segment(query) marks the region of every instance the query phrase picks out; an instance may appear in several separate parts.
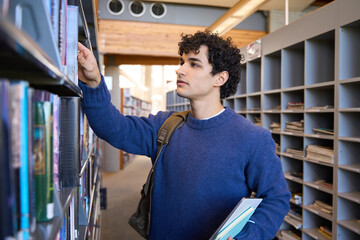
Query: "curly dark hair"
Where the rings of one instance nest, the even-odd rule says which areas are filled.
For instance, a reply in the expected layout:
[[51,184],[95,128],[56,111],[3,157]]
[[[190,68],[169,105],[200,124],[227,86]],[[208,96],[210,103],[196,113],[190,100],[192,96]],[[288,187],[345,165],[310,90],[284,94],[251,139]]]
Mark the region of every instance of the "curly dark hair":
[[181,56],[190,52],[191,51],[198,54],[200,48],[202,44],[208,47],[208,61],[212,66],[212,70],[211,74],[214,75],[223,71],[227,71],[229,73],[229,77],[227,81],[220,89],[220,98],[224,99],[236,93],[237,87],[240,81],[240,64],[241,56],[240,51],[237,47],[232,44],[230,37],[226,39],[221,38],[218,34],[206,30],[204,31],[197,31],[194,35],[190,34],[181,34],[181,40],[178,44],[179,48],[178,54]]

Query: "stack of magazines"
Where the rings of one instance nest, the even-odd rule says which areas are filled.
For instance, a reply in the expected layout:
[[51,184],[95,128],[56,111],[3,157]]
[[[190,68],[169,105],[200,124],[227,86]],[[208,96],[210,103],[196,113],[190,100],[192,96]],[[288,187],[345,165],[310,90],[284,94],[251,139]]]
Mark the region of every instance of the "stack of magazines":
[[284,130],[284,131],[288,132],[299,133],[303,133],[304,131],[304,120],[300,120],[302,121],[292,121],[286,122],[286,126]]
[[300,149],[297,149],[287,148],[285,152],[285,153],[289,153],[290,154],[294,157],[301,158],[304,156],[304,151]]
[[281,127],[280,123],[274,122],[272,122],[270,126],[271,130],[274,131],[281,131]]
[[288,109],[291,110],[300,110],[304,109],[304,103],[302,102],[289,102],[288,105]]
[[278,239],[285,240],[300,240],[301,238],[301,237],[292,231],[290,230],[284,230],[280,231],[280,232],[278,236]]
[[328,214],[332,214],[333,210],[333,207],[319,200],[315,200],[314,203],[309,205],[310,206],[319,210],[323,212]]
[[313,145],[308,145],[306,151],[306,159],[310,160],[314,160],[332,164],[334,163],[334,152],[332,148],[327,146]]
[[302,226],[302,216],[300,214],[293,210],[290,210],[286,216],[285,217],[285,221],[291,225],[296,229],[300,229]]

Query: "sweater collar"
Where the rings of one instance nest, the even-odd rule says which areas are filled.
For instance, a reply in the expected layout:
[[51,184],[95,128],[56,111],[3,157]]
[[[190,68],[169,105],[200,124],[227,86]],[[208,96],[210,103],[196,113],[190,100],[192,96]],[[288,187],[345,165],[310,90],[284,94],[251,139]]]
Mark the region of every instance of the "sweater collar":
[[233,116],[236,114],[231,108],[227,107],[225,107],[225,111],[224,111],[218,115],[206,120],[200,120],[195,118],[189,113],[186,123],[192,128],[197,129],[206,129],[215,127],[226,122]]

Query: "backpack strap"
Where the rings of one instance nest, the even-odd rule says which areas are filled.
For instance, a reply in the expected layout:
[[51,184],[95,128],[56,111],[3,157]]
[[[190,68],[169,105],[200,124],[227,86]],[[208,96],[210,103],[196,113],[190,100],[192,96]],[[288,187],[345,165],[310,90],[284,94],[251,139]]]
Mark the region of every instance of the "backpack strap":
[[148,193],[149,187],[153,188],[152,187],[153,183],[153,177],[157,161],[160,155],[162,150],[169,142],[176,129],[180,127],[184,124],[189,112],[189,110],[187,111],[173,113],[169,118],[167,118],[160,128],[157,135],[157,152],[155,160],[147,178],[144,188],[145,195],[149,194]]

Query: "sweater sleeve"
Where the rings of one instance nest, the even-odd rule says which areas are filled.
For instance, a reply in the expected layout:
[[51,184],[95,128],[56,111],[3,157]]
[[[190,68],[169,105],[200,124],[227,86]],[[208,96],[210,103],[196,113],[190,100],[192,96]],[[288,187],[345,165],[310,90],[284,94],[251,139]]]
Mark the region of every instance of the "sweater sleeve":
[[275,145],[273,139],[268,131],[264,131],[262,136],[258,142],[255,153],[248,163],[245,172],[249,188],[256,193],[256,197],[263,198],[263,200],[251,218],[254,223],[248,222],[242,231],[234,238],[237,239],[246,240],[263,239],[265,240],[274,238],[285,216],[289,210],[290,193],[283,173],[280,160],[275,153]]
[[124,116],[120,112],[111,102],[111,97],[104,80],[102,76],[102,81],[98,87],[94,88],[89,87],[81,82],[79,82],[79,86],[83,92],[82,108],[88,119],[89,124],[98,137],[106,141],[113,146],[130,153],[145,155],[152,158],[156,155],[156,138],[158,130],[169,114],[164,112],[161,112],[156,115],[149,115],[149,117]]

